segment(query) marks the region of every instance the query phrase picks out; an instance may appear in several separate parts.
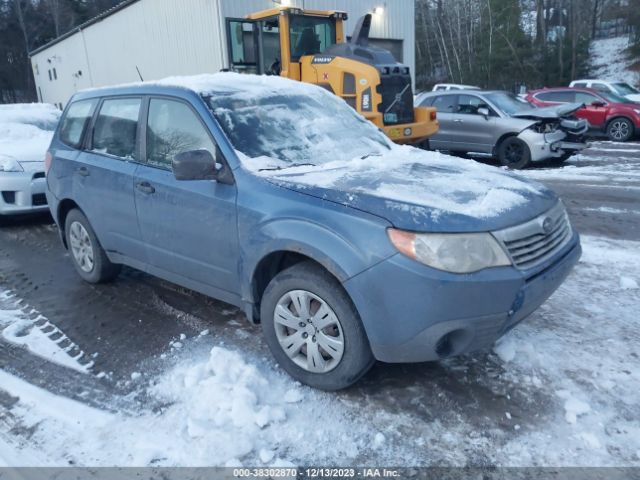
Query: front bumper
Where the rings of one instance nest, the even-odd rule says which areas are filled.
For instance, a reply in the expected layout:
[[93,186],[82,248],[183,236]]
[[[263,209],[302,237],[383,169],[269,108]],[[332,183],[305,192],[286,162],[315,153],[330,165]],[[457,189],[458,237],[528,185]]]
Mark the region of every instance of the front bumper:
[[567,134],[560,130],[549,133],[539,133],[531,129],[526,129],[517,136],[528,144],[531,154],[531,160],[535,162],[561,157],[566,153],[574,153],[589,147],[588,143],[581,142],[573,142],[567,141]]
[[46,182],[43,172],[0,172],[0,215],[10,215],[44,211],[48,210],[45,193],[46,187]]
[[555,255],[533,271],[522,271],[512,267],[493,268],[466,275],[451,274],[430,268],[399,254],[346,281],[344,285],[360,314],[374,355],[378,360],[388,362],[416,362],[436,360],[489,347],[501,336],[538,308],[561,284],[579,259],[581,250],[578,234],[574,234],[570,242]]

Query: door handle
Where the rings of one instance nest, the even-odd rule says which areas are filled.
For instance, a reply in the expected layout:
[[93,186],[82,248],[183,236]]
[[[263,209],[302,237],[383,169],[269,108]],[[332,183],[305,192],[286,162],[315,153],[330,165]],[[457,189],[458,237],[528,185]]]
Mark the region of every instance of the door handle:
[[86,177],[90,175],[90,174],[89,170],[85,167],[81,167],[76,170],[76,173],[80,175],[81,176]]
[[141,182],[136,184],[136,188],[144,193],[148,194],[152,194],[155,193],[155,189],[150,183],[146,182]]

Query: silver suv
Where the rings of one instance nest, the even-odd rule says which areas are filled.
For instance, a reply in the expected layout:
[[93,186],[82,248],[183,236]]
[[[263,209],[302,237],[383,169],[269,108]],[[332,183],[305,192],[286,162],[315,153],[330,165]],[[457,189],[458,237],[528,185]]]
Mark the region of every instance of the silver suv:
[[508,92],[464,90],[465,91],[428,92],[421,94],[416,100],[416,105],[436,107],[440,126],[440,130],[423,145],[427,148],[437,150],[445,150],[455,154],[465,154],[469,152],[487,153],[496,156],[503,165],[516,169],[522,169],[534,162],[546,160],[561,162],[587,146],[582,135],[588,130],[588,123],[573,116],[574,112],[580,108],[582,104],[571,104],[542,108],[538,108]]

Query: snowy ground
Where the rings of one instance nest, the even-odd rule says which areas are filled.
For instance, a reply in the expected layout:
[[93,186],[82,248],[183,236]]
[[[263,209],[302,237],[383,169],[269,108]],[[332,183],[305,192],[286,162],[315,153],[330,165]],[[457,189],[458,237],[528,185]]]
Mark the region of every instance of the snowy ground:
[[623,81],[635,86],[640,85],[640,72],[636,72],[629,69],[631,61],[625,53],[625,49],[629,47],[629,39],[627,35],[622,37],[606,38],[592,41],[590,48],[590,77],[599,79]]
[[523,173],[562,191],[575,226],[583,232],[583,257],[570,277],[545,305],[498,343],[493,351],[424,365],[379,365],[353,389],[335,394],[320,393],[294,383],[273,364],[256,328],[243,323],[239,311],[165,285],[129,270],[112,286],[90,287],[77,281],[49,223],[17,224],[0,231],[0,384],[0,465],[162,466],[334,464],[435,465],[640,466],[640,245],[640,231],[627,228],[620,234],[600,230],[605,218],[640,224],[640,144],[617,145],[603,142],[559,168],[536,168]]

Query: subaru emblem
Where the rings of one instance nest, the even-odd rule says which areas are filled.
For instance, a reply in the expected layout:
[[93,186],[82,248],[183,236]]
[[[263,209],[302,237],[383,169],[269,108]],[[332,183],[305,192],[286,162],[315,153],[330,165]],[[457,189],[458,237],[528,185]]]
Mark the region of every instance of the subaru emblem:
[[551,232],[553,228],[553,223],[552,218],[548,217],[544,219],[542,226],[544,233],[547,234],[551,233]]

